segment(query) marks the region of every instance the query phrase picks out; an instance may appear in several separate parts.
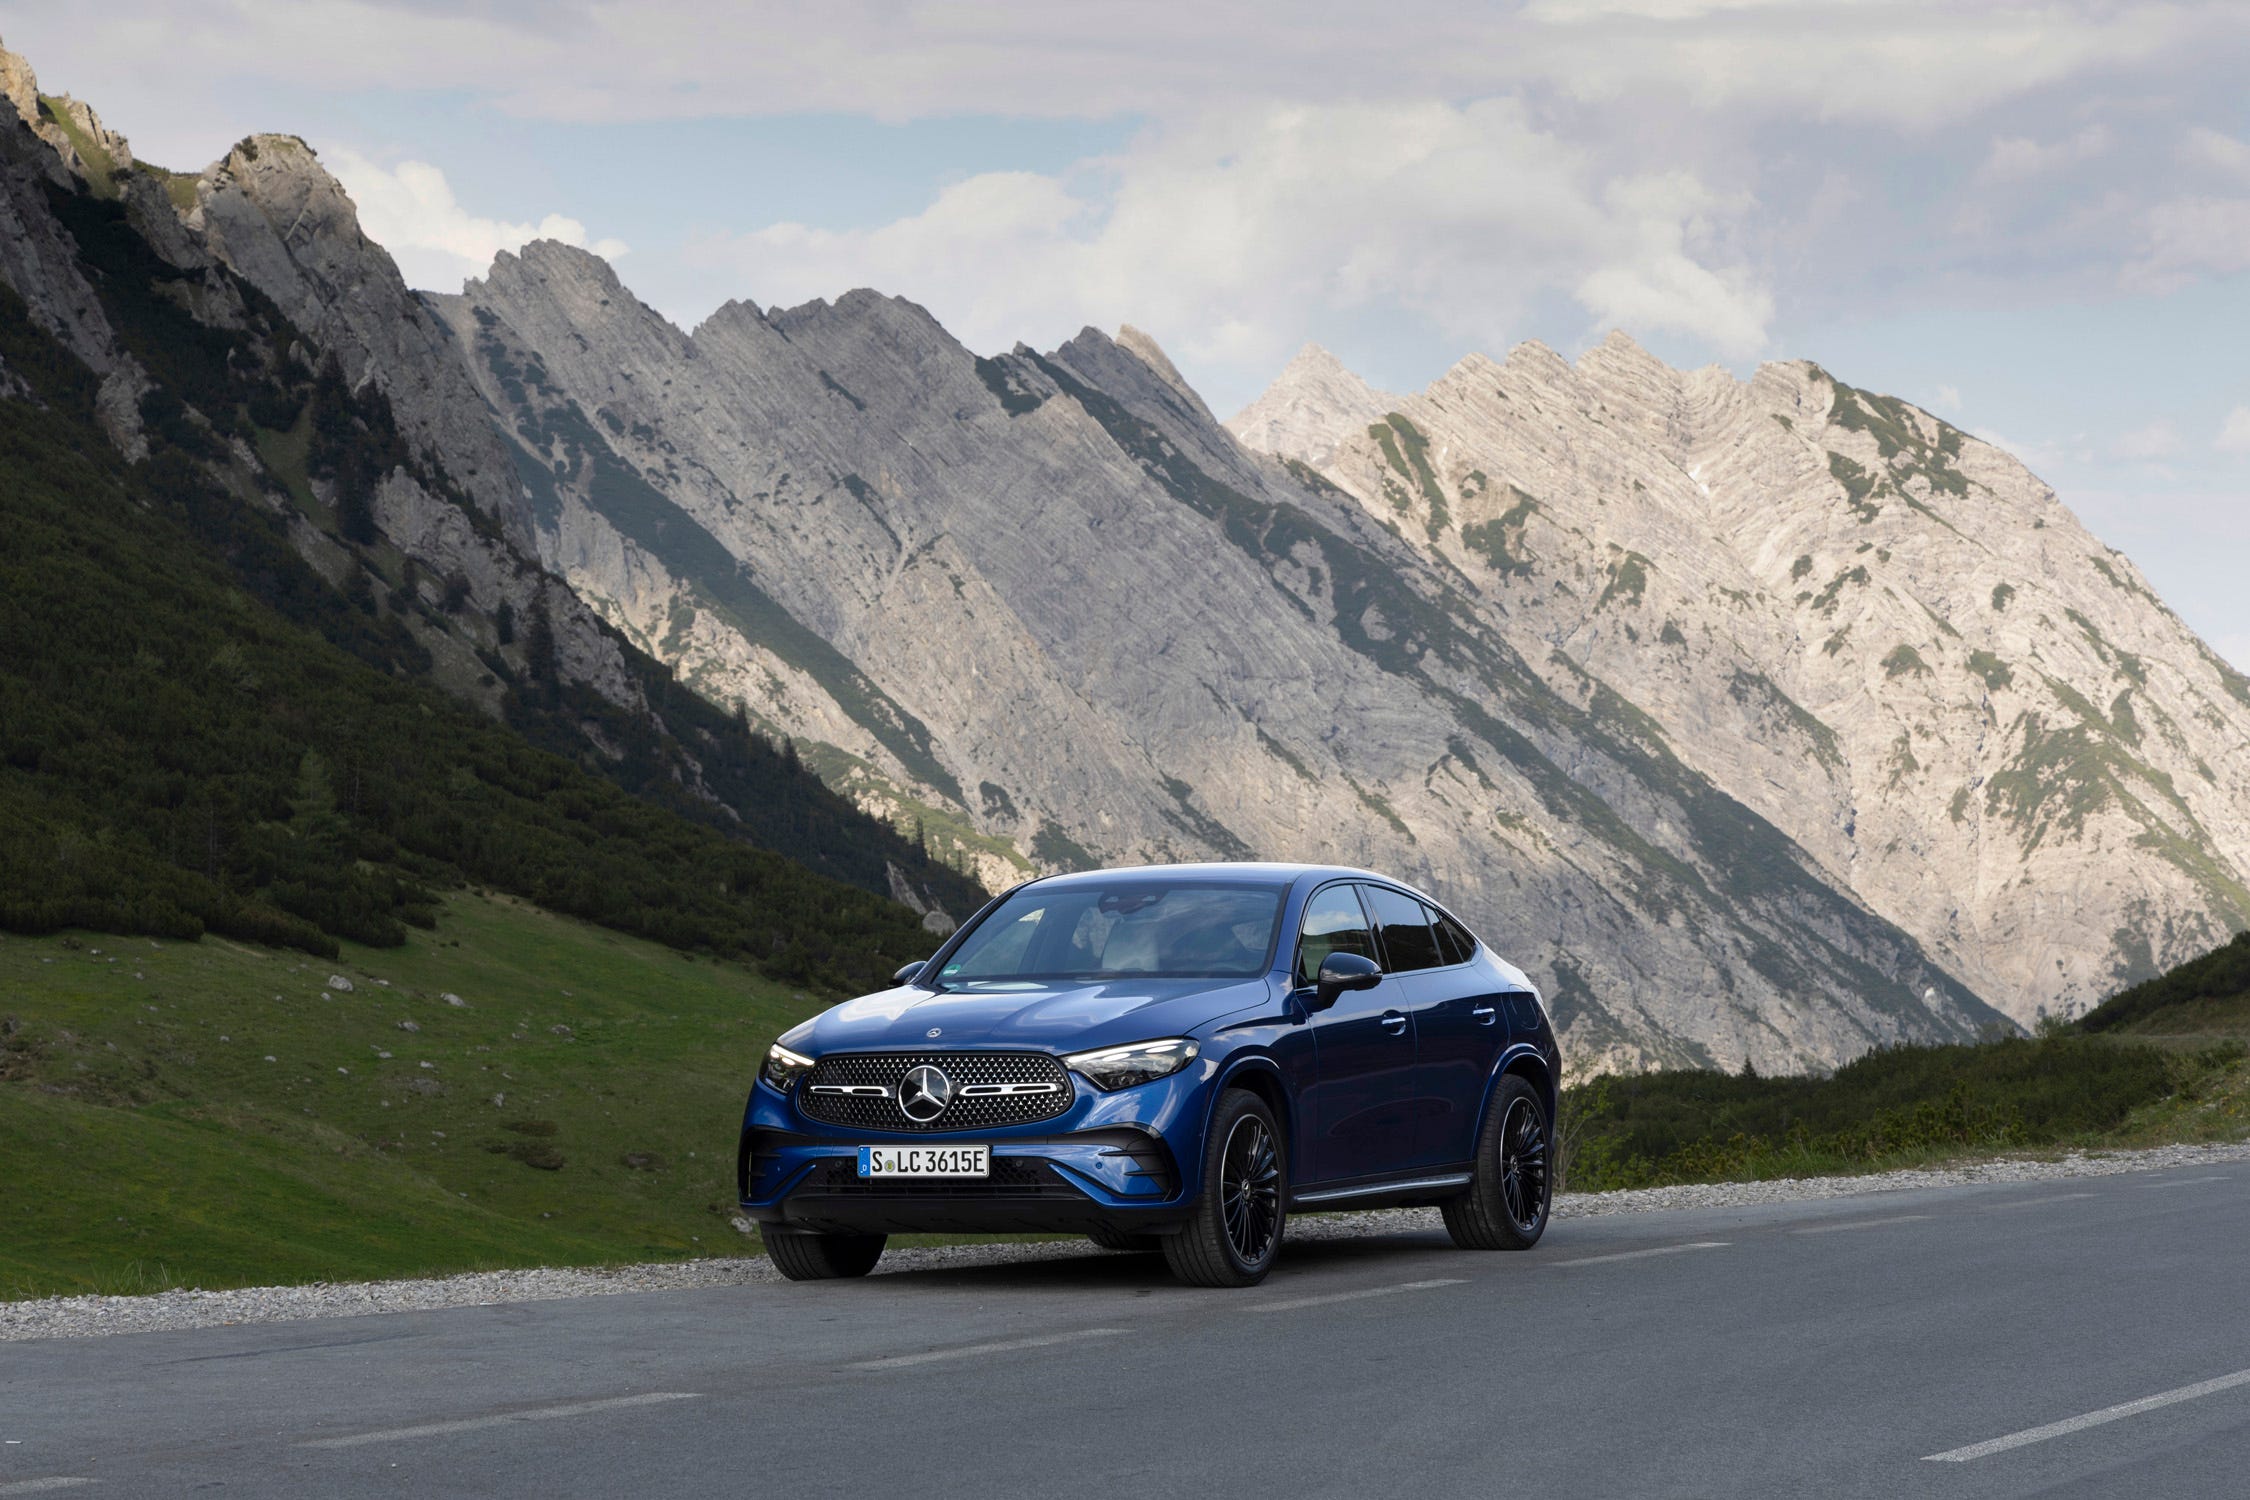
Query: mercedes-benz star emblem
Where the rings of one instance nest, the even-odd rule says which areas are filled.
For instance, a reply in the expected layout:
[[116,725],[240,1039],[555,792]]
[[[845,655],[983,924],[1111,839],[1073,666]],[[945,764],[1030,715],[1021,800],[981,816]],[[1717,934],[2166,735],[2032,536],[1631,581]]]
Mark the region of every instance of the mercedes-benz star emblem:
[[953,1093],[953,1083],[946,1074],[934,1066],[922,1065],[910,1070],[900,1084],[898,1096],[899,1107],[907,1118],[917,1123],[927,1123],[943,1113],[949,1104]]
[[941,1035],[942,1028],[934,1026],[926,1031],[926,1036],[930,1038],[935,1038]]

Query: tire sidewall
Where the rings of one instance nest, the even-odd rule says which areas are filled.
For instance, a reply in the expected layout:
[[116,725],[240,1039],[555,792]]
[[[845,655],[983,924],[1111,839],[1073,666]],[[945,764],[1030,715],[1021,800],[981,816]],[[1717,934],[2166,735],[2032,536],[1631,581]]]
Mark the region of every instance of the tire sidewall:
[[[1257,1279],[1269,1272],[1279,1253],[1286,1226],[1288,1191],[1287,1147],[1278,1122],[1262,1098],[1247,1090],[1231,1089],[1223,1096],[1206,1141],[1203,1188],[1204,1208],[1198,1219],[1206,1220],[1218,1250],[1241,1277]],[[1222,1198],[1224,1154],[1237,1126],[1250,1116],[1262,1121],[1273,1142],[1280,1176],[1274,1233],[1264,1256],[1255,1263],[1242,1259],[1225,1230],[1225,1206]]]
[[[1490,1121],[1477,1169],[1484,1179],[1481,1184],[1507,1235],[1530,1244],[1540,1238],[1553,1211],[1553,1153],[1552,1124],[1536,1089],[1518,1074],[1506,1074],[1492,1096]],[[1538,1216],[1528,1228],[1516,1224],[1507,1209],[1504,1189],[1507,1124],[1512,1107],[1519,1100],[1532,1110],[1546,1147],[1546,1168],[1541,1186]]]

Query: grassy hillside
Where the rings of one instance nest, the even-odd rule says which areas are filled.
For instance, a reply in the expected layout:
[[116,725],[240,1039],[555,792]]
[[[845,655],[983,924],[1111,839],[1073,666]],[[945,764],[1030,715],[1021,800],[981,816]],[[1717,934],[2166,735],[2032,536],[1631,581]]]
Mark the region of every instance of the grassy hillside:
[[2146,1146],[2178,1141],[2241,1140],[2250,1130],[2250,933],[2217,950],[2113,997],[2073,1025],[2043,1029],[2043,1035],[1958,1046],[1899,1048],[1872,1053],[1825,1078],[1761,1078],[1695,1070],[1599,1079],[1567,1090],[1563,1102],[1563,1153],[1569,1186],[1584,1190],[1866,1171],[1991,1150]]
[[0,1224],[0,1296],[406,1275],[498,1266],[598,1263],[738,1252],[745,1240],[731,1225],[735,1136],[752,1069],[772,1036],[818,1006],[812,997],[744,969],[551,915],[516,899],[462,892],[441,901],[434,926],[389,949],[346,943],[335,961],[212,938],[193,943],[83,933],[0,938]]
[[2082,1032],[2147,1037],[2250,1036],[2250,931],[2236,935],[2230,943],[2157,977],[2116,994],[2076,1023]]
[[91,421],[91,382],[0,294],[0,357],[39,385],[45,404],[0,399],[0,527],[10,540],[0,559],[0,930],[39,932],[77,926],[185,940],[205,931],[327,955],[341,940],[388,947],[431,918],[438,894],[472,880],[628,932],[741,958],[777,977],[839,991],[869,988],[930,941],[907,909],[677,815],[463,707],[416,674],[417,643],[396,612],[332,586],[291,548],[281,518],[226,491],[204,466],[169,448],[130,468],[118,461]]

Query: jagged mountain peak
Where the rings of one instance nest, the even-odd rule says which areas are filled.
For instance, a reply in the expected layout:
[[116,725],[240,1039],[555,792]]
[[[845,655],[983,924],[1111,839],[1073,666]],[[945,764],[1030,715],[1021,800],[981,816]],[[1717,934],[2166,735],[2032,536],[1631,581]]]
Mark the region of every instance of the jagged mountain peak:
[[68,95],[46,95],[40,91],[35,71],[28,59],[0,45],[0,92],[24,123],[47,144],[64,168],[103,197],[115,197],[114,175],[138,165],[127,139],[106,126],[91,106]]
[[1494,378],[1467,362],[1403,405],[1382,432],[1348,436],[1321,472],[1489,598],[1510,638],[1565,692],[1619,694],[1680,757],[1781,827],[1840,881],[1923,942],[1974,990],[2020,1020],[2076,1010],[2250,922],[2250,685],[2185,628],[2128,562],[2093,538],[2021,462],[1906,401],[1850,386],[1810,360],[1766,362],[1746,382],[1717,366],[1682,372],[1616,334],[1569,363],[1535,342],[1517,346]]
[[18,115],[28,121],[36,119],[39,94],[35,72],[28,59],[0,44],[0,96],[4,96],[15,109]]
[[530,240],[514,251],[499,250],[482,281],[503,281],[526,277],[546,281],[592,286],[602,293],[621,293],[625,288],[607,259],[586,248],[550,238]]
[[1325,463],[1343,438],[1361,430],[1396,404],[1399,398],[1371,387],[1324,346],[1308,341],[1263,394],[1225,423],[1227,430],[1248,448],[1319,465]]
[[791,308],[773,310],[769,316],[774,326],[793,337],[804,331],[818,330],[837,337],[892,338],[923,346],[933,341],[953,345],[952,336],[926,307],[906,297],[861,286],[847,291],[832,301],[818,298]]
[[1136,356],[1185,402],[1209,419],[1210,415],[1200,395],[1178,370],[1165,352],[1152,336],[1131,324],[1121,324],[1115,338],[1116,344]]

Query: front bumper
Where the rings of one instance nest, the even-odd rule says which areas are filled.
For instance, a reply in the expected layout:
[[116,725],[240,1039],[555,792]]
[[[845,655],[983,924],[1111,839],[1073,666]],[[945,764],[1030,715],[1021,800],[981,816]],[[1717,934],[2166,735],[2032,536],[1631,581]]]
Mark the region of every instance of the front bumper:
[[[756,1222],[822,1232],[903,1233],[1081,1233],[1096,1229],[1159,1234],[1175,1229],[1193,1213],[1210,1068],[1194,1062],[1177,1075],[1106,1094],[1074,1078],[1075,1098],[1060,1116],[1031,1125],[952,1132],[898,1132],[840,1127],[813,1120],[761,1078],[749,1097],[738,1155],[738,1195],[743,1212]],[[858,1179],[859,1145],[983,1143],[992,1148],[992,1175],[984,1179]]]

